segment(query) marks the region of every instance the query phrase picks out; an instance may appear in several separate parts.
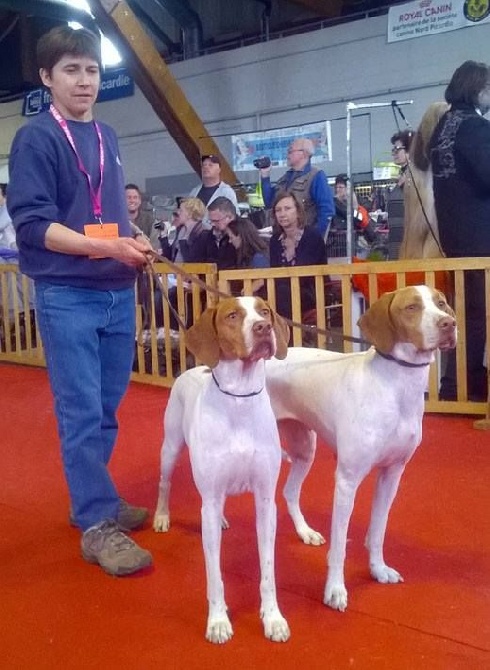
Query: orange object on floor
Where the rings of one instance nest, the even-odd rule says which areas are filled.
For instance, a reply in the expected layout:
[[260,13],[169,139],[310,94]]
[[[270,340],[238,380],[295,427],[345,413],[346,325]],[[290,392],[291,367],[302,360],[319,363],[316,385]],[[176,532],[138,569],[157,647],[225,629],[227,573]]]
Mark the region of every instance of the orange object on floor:
[[[391,292],[397,289],[397,279],[395,273],[382,273],[377,276],[378,297],[387,292]],[[449,273],[442,271],[437,271],[435,274],[435,287],[449,297],[452,289],[451,284],[451,279]],[[359,274],[352,277],[352,284],[356,290],[360,291],[366,299],[369,299],[369,276],[364,274]],[[405,278],[407,286],[414,286],[426,283],[424,272],[414,272],[407,273]],[[352,263],[363,263],[368,261],[353,256]]]
[[[154,568],[131,577],[113,579],[80,558],[80,533],[68,525],[69,500],[63,477],[50,391],[45,370],[0,364],[2,434],[0,506],[0,665],[7,670],[121,670],[265,669],[356,670],[481,670],[490,666],[490,433],[473,430],[474,417],[425,416],[423,442],[405,472],[389,521],[385,547],[386,559],[404,575],[404,584],[380,585],[370,578],[363,542],[370,511],[372,476],[360,487],[350,527],[346,566],[349,607],[343,614],[321,604],[326,574],[326,547],[304,546],[295,534],[279,489],[276,576],[279,603],[292,631],[288,643],[273,643],[265,639],[259,617],[259,574],[253,500],[249,494],[227,499],[226,512],[231,528],[223,533],[222,562],[226,596],[235,632],[230,643],[215,646],[203,639],[207,612],[204,564],[200,533],[200,498],[194,487],[187,456],[178,464],[173,479],[171,501],[172,526],[168,534],[155,534],[149,525],[132,536],[154,555]],[[169,391],[161,388],[132,384],[120,410],[120,437],[111,467],[121,495],[133,503],[148,505],[152,513],[156,504],[163,414]],[[304,486],[303,509],[311,525],[328,535],[335,463],[331,452],[320,443],[315,464]],[[284,484],[288,464],[284,462],[279,486]]]

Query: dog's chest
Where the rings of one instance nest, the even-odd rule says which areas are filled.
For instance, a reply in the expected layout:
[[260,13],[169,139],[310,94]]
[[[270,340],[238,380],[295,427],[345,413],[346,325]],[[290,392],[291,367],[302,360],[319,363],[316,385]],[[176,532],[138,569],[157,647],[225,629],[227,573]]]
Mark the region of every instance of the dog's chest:
[[236,494],[246,491],[253,491],[257,483],[265,477],[277,476],[280,466],[281,452],[278,431],[268,396],[239,399],[221,396],[219,404],[215,402],[210,406],[207,402],[199,403],[189,441],[194,479],[199,489],[212,488],[227,494]]

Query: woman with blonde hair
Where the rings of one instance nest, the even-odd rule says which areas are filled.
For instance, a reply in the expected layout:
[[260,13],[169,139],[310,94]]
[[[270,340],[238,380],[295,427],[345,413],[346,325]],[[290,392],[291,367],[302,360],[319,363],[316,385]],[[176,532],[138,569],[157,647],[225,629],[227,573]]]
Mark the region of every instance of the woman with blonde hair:
[[449,106],[446,102],[435,102],[430,105],[423,116],[411,144],[409,175],[404,191],[404,234],[399,255],[399,259],[426,258],[439,258],[444,255],[440,244],[437,219],[435,209],[429,148],[429,143],[434,130],[442,116],[448,110]]

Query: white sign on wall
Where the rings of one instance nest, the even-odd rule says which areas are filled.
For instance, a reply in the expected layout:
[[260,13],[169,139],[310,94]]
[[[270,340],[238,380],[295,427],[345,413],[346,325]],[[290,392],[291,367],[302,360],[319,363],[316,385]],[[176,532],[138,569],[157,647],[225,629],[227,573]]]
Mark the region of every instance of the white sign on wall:
[[331,125],[329,120],[319,123],[315,123],[298,126],[241,134],[232,136],[233,164],[235,171],[254,169],[253,161],[262,156],[269,156],[273,167],[287,167],[287,148],[295,139],[306,138],[312,140],[314,147],[314,154],[311,158],[312,164],[332,160],[331,147]]
[[446,2],[439,0],[419,0],[390,7],[388,14],[388,33],[387,38],[388,42],[393,42],[436,34],[476,25],[490,22],[490,0],[453,0]]

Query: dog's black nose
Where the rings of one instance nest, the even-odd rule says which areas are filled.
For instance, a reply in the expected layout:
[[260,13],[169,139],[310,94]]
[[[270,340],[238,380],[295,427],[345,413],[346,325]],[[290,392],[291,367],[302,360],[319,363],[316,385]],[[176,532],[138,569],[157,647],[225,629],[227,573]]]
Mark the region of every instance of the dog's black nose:
[[448,316],[440,319],[438,323],[438,327],[442,330],[446,331],[454,329],[456,326],[456,322],[454,318],[450,316]]
[[269,322],[265,321],[259,321],[261,322],[256,322],[253,326],[253,330],[254,334],[261,335],[268,335],[271,331],[272,326]]

